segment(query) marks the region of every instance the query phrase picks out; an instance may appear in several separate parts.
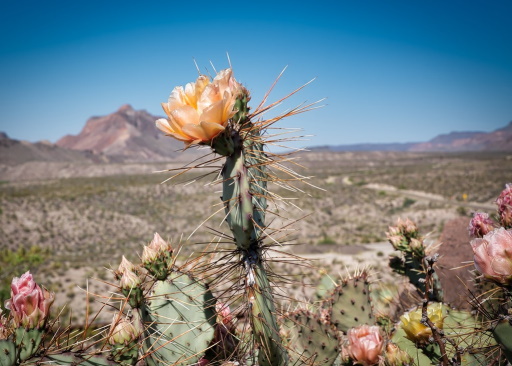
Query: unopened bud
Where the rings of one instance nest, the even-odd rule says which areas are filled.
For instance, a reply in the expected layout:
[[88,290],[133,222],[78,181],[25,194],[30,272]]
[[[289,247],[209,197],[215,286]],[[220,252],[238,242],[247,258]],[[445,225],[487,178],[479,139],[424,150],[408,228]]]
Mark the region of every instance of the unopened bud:
[[128,319],[122,318],[118,318],[118,316],[115,316],[110,329],[109,336],[108,340],[111,345],[127,345],[136,340],[140,336],[141,332],[137,330],[135,326]]
[[148,246],[144,246],[142,257],[141,256],[142,261],[144,264],[148,264],[152,263],[157,260],[158,256],[158,251]]
[[133,272],[129,270],[128,270],[123,273],[123,274],[120,281],[120,287],[123,289],[130,289],[138,287],[141,283],[141,281],[139,277]]

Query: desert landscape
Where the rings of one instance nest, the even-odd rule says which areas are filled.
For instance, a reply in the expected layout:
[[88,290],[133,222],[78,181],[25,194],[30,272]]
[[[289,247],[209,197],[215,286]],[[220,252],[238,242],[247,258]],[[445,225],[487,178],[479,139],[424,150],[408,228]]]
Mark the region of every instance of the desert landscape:
[[[173,160],[166,162],[147,163],[141,162],[26,162],[31,167],[11,166],[10,175],[4,174],[0,188],[0,207],[1,247],[3,251],[35,250],[44,259],[30,264],[32,272],[56,293],[59,307],[67,303],[73,311],[73,319],[78,321],[83,317],[85,289],[95,293],[113,290],[106,282],[114,282],[111,270],[117,267],[123,255],[135,261],[155,231],[181,248],[179,262],[196,255],[218,239],[217,233],[227,233],[223,210],[198,228],[199,224],[220,208],[219,185],[210,185],[217,173],[196,181],[199,173],[189,173],[164,183],[172,172],[155,172],[180,167],[183,162]],[[385,231],[400,218],[409,218],[417,222],[421,232],[433,242],[438,241],[447,223],[459,218],[458,226],[466,225],[473,211],[491,211],[496,208],[493,201],[511,177],[512,154],[504,152],[466,152],[462,153],[373,151],[345,152],[315,150],[297,154],[294,169],[308,178],[308,184],[298,183],[296,193],[276,186],[270,188],[280,196],[290,198],[276,203],[276,213],[269,227],[290,228],[285,237],[275,239],[286,244],[281,250],[310,259],[310,266],[299,268],[276,263],[275,271],[291,274],[295,283],[284,289],[300,299],[312,295],[314,289],[302,285],[315,285],[320,277],[320,268],[325,268],[329,274],[342,275],[359,267],[370,266],[378,277],[391,281],[392,275],[387,266],[387,257],[394,250],[386,240]],[[11,278],[27,268],[29,264],[7,265],[2,272],[2,286],[7,286]],[[19,171],[30,171],[26,179]],[[469,245],[458,250],[469,251]],[[208,152],[200,149],[195,155]]]

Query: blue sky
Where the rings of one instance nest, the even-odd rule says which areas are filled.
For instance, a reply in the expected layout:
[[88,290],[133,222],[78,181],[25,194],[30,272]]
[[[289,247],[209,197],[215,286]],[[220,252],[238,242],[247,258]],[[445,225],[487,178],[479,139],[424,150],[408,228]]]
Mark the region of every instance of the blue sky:
[[191,2],[161,1],[38,1],[19,0],[0,3],[0,129],[13,138],[33,141],[45,139],[54,142],[65,134],[77,134],[90,116],[110,114],[126,103],[162,116],[160,103],[166,100],[173,87],[194,80],[197,75],[193,58],[203,70],[210,67],[210,60],[218,70],[227,67],[226,51],[230,56],[235,75],[252,93],[255,107],[274,79],[287,64],[288,68],[272,96],[276,99],[315,77],[315,81],[276,112],[282,111],[304,101],[311,102],[326,97],[326,107],[292,118],[282,123],[281,127],[302,127],[306,134],[316,135],[306,145],[423,141],[454,130],[477,130],[490,131],[505,125],[512,120],[512,29],[510,25],[512,2],[508,0],[478,1],[401,1],[395,0],[325,1]]

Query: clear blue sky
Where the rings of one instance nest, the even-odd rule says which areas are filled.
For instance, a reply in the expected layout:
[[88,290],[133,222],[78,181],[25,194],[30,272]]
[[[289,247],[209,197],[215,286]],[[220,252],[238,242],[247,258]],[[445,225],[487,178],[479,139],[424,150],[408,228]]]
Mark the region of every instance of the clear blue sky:
[[67,133],[77,134],[90,116],[109,114],[126,103],[161,116],[160,102],[166,101],[173,87],[194,80],[197,75],[192,58],[203,68],[210,67],[210,59],[218,70],[227,67],[226,51],[230,55],[236,77],[252,91],[254,107],[284,66],[289,66],[274,95],[275,99],[317,76],[317,80],[281,109],[327,97],[325,108],[289,119],[282,127],[303,127],[306,133],[316,135],[304,145],[421,141],[455,130],[494,130],[512,121],[512,0],[479,1],[465,0],[397,1],[393,0],[323,1],[221,1],[121,1],[111,0],[37,1],[18,0],[0,2],[0,130],[17,139],[55,141]]

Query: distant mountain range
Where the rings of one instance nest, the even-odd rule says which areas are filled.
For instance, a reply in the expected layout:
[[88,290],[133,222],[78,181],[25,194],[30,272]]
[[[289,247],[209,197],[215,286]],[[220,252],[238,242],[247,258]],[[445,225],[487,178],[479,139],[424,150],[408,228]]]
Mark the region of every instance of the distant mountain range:
[[[154,116],[143,110],[135,110],[129,105],[123,105],[114,113],[99,117],[91,117],[78,135],[66,135],[54,144],[45,141],[33,143],[11,139],[4,133],[0,132],[0,164],[11,166],[31,161],[56,162],[87,162],[91,163],[110,162],[153,162],[174,160],[182,154],[183,144],[162,134],[155,126],[155,121],[160,117]],[[426,142],[340,145],[334,146],[318,146],[310,149],[320,151],[403,151],[426,152],[487,151],[512,151],[512,121],[506,126],[492,132],[456,132],[440,135]],[[198,154],[197,150],[189,149],[184,154]]]
[[143,110],[139,111],[134,110],[130,105],[124,105],[114,113],[100,117],[93,117],[88,120],[79,135],[66,135],[56,142],[56,146],[74,150],[89,150],[97,154],[103,154],[114,160],[129,161],[162,161],[176,158],[184,147],[182,142],[167,137],[155,127],[155,121],[160,117],[154,116]]
[[326,146],[316,146],[309,149],[313,150],[342,151],[401,151],[424,152],[453,152],[476,151],[512,151],[512,120],[508,125],[492,132],[469,131],[459,132],[452,132],[448,134],[441,134],[426,142],[396,143],[369,143],[344,145]]

